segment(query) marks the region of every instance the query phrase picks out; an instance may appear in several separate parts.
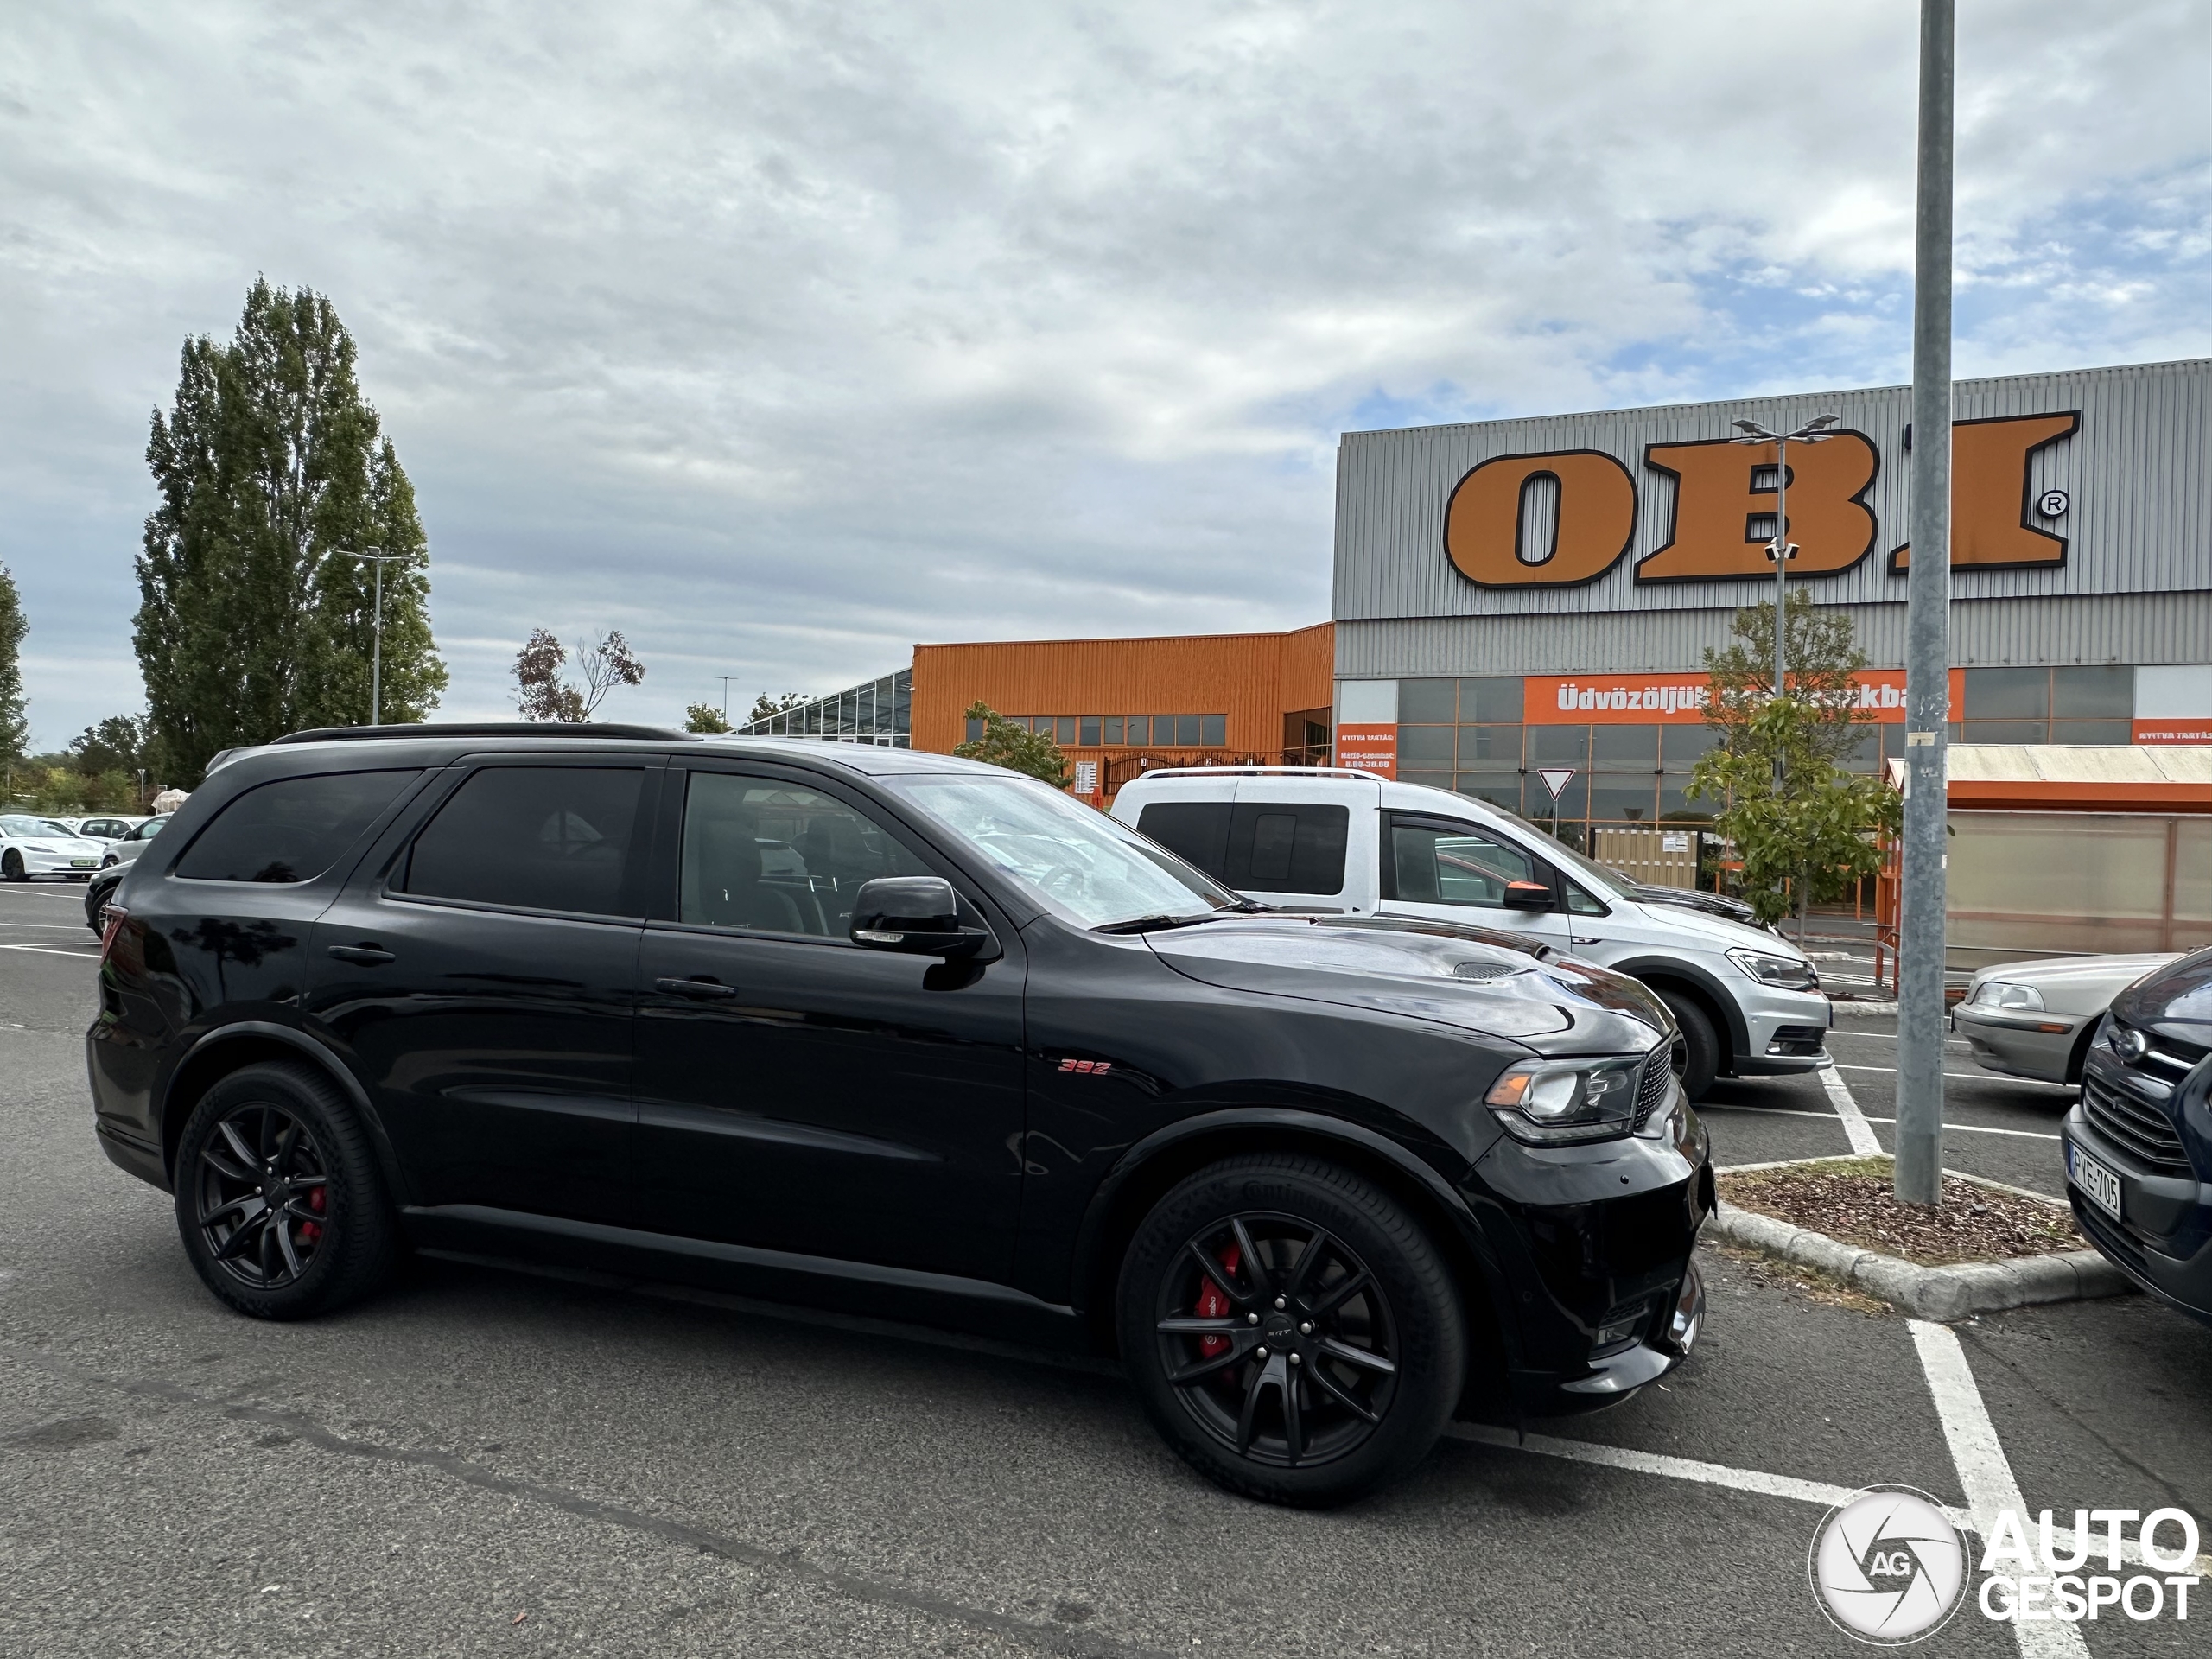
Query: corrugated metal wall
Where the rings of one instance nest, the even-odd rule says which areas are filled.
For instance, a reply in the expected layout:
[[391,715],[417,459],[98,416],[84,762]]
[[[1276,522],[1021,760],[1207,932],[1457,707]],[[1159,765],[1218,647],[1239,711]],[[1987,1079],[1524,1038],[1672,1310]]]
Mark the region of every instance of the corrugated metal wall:
[[[1897,387],[1346,435],[1339,446],[1334,583],[1338,620],[1465,616],[1592,616],[1622,611],[1645,613],[1650,651],[1673,637],[1661,617],[1748,603],[1755,582],[1637,584],[1632,568],[1665,543],[1674,515],[1674,480],[1643,463],[1646,445],[1728,437],[1730,420],[1745,416],[1781,430],[1829,410],[1873,442],[1880,463],[1865,499],[1877,522],[1874,553],[1847,572],[1806,584],[1821,602],[1878,605],[1904,599],[1904,576],[1889,573],[1887,553],[1907,538],[1909,388]],[[1954,591],[1966,600],[2212,589],[2212,359],[1959,382],[1955,399],[1959,420],[2080,410],[2080,430],[2031,458],[2029,494],[2063,487],[2074,501],[2060,529],[2070,543],[2063,567],[1960,571]],[[1639,511],[1629,557],[1587,587],[1507,590],[1478,588],[1453,569],[1442,549],[1445,510],[1455,484],[1479,462],[1498,456],[1580,448],[1601,450],[1621,460],[1637,482]]]
[[915,748],[945,753],[963,739],[963,711],[978,698],[1009,715],[1227,714],[1229,748],[1249,752],[1281,750],[1285,712],[1332,703],[1332,626],[1325,623],[1294,632],[917,645],[915,650],[912,741]]
[[[1336,633],[1338,677],[1349,679],[1571,673],[1601,671],[1666,672],[1699,671],[1704,649],[1728,645],[1732,609],[1706,609],[1580,615],[1422,618],[1339,622]],[[1995,601],[1952,607],[1951,660],[1955,666],[2097,664],[2141,664],[2212,662],[2212,592]],[[1872,666],[1902,667],[1906,608],[1900,603],[1848,607]],[[1763,588],[1758,594],[1736,594],[1737,605],[1770,596]]]

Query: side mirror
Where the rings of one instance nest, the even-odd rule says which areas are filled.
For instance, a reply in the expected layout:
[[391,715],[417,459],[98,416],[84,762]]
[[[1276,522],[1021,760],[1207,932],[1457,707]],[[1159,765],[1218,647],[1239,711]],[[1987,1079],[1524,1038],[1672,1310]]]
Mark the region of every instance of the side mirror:
[[1504,907],[1513,910],[1548,912],[1555,908],[1555,895],[1552,887],[1529,881],[1516,880],[1507,883],[1503,896]]
[[855,943],[871,949],[950,958],[975,955],[992,938],[988,928],[965,926],[960,919],[957,896],[949,882],[937,876],[877,877],[862,884],[855,894],[849,935]]

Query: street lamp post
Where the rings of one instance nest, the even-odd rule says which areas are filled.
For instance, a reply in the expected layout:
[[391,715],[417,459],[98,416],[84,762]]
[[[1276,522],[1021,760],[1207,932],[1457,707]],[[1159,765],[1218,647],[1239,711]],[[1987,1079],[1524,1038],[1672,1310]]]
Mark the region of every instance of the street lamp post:
[[[1831,436],[1826,430],[1840,418],[1833,413],[1818,416],[1795,431],[1779,435],[1749,419],[1737,419],[1731,423],[1743,435],[1730,442],[1754,445],[1774,444],[1777,454],[1777,531],[1766,551],[1777,568],[1773,695],[1780,698],[1785,692],[1785,623],[1786,566],[1797,555],[1798,548],[1788,541],[1787,499],[1788,474],[1787,448],[1790,442],[1815,443]],[[1783,760],[1778,749],[1774,760],[1775,780],[1778,788],[1783,780]]]
[[728,719],[728,686],[731,681],[741,677],[733,675],[717,676],[723,686],[723,692],[721,709],[722,715],[726,722]]
[[363,559],[371,562],[375,570],[372,632],[372,696],[371,726],[380,724],[380,691],[382,614],[381,603],[383,568],[388,563],[403,563],[411,558],[412,554],[391,552],[373,547],[358,551],[340,551],[334,556]]

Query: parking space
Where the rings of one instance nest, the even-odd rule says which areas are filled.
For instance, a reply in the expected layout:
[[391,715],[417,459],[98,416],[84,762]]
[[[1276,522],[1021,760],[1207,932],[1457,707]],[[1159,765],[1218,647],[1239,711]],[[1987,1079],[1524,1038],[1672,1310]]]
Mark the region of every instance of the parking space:
[[[237,1319],[206,1296],[179,1251],[166,1198],[109,1167],[91,1141],[79,1035],[92,1005],[81,918],[58,916],[54,950],[0,950],[0,1645],[44,1654],[215,1652],[1085,1654],[1853,1653],[1809,1599],[1805,1552],[1827,1494],[1878,1482],[1909,1482],[1956,1506],[1968,1498],[1907,1323],[1710,1251],[1711,1317],[1697,1356],[1676,1377],[1606,1414],[1509,1427],[1465,1424],[1402,1486],[1333,1515],[1271,1510],[1225,1497],[1192,1476],[1157,1441],[1110,1366],[1009,1351],[915,1329],[794,1314],[697,1293],[452,1260],[417,1261],[390,1294],[338,1318],[288,1327]],[[2133,1297],[1986,1319],[1959,1334],[2003,1450],[2031,1507],[2179,1506],[2212,1516],[2212,1333]],[[1841,1117],[1818,1079],[1731,1086],[1709,1116],[1725,1162],[1847,1150]],[[2196,1651],[2192,1626],[2105,1620],[2085,1633],[2096,1655]],[[1952,1165],[2021,1179],[2047,1143],[1957,1135]],[[1961,1121],[2040,1134],[2059,1107],[2028,1095],[1957,1101]],[[2014,1634],[1967,1610],[1929,1650],[2011,1655]],[[1885,1142],[1878,1030],[1838,1039],[1877,1071],[1844,1075]],[[38,934],[57,899],[0,893],[0,918]]]

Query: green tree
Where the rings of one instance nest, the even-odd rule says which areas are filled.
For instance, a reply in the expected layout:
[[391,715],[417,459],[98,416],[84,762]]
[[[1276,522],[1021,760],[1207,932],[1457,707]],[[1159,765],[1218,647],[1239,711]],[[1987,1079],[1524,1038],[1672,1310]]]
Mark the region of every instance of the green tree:
[[684,728],[688,732],[702,734],[725,734],[732,730],[731,724],[716,706],[701,702],[694,702],[686,706]]
[[746,718],[746,723],[751,723],[772,717],[785,710],[800,705],[807,700],[804,694],[795,691],[786,691],[777,699],[764,692],[758,695],[752,711]]
[[78,771],[90,777],[110,772],[132,774],[147,763],[146,752],[149,736],[144,719],[129,715],[111,716],[86,729],[67,746]]
[[383,719],[419,721],[447,685],[447,670],[435,652],[428,614],[427,547],[410,482],[355,378],[356,346],[327,299],[308,289],[272,289],[264,278],[250,289],[235,338],[226,345],[202,335],[185,341],[174,407],[153,414],[147,457],[162,502],[147,519],[137,566],[142,597],[134,632],[158,765],[174,779],[196,779],[213,752],[310,726],[363,723],[368,717],[375,574],[370,561],[339,556],[376,550],[406,556],[383,568]]
[[1074,782],[1073,770],[1052,735],[1031,731],[1002,716],[979,699],[965,710],[964,719],[982,721],[984,728],[978,738],[957,745],[951,753],[959,757],[978,760],[1038,779],[1065,790]]
[[[571,650],[543,626],[536,628],[518,652],[513,665],[518,709],[529,721],[588,722],[607,695],[616,687],[641,684],[646,671],[619,630],[594,634],[586,645]],[[563,667],[573,658],[577,664],[583,684],[573,684],[562,677]]]
[[[1895,832],[1901,822],[1901,798],[1876,778],[1842,772],[1821,752],[1831,725],[1825,709],[1804,698],[1770,696],[1741,728],[1742,745],[1716,748],[1700,759],[1684,793],[1692,798],[1711,797],[1726,803],[1713,820],[1714,830],[1735,843],[1742,860],[1741,893],[1762,925],[1778,920],[1796,901],[1801,941],[1810,904],[1838,897],[1882,866],[1875,832]],[[1783,757],[1782,782],[1777,787],[1774,756]]]
[[[1802,736],[1811,753],[1832,762],[1844,761],[1859,741],[1858,728],[1873,717],[1859,705],[1859,676],[1867,665],[1849,617],[1840,612],[1821,610],[1802,590],[1789,593],[1784,607],[1785,690],[1815,713],[1815,723]],[[1706,649],[1702,659],[1711,683],[1705,718],[1731,749],[1745,749],[1754,742],[1751,726],[1773,692],[1774,607],[1771,602],[1738,609],[1732,621],[1732,642],[1724,650]]]
[[9,568],[0,564],[0,766],[10,766],[24,759],[29,740],[26,698],[22,683],[19,657],[20,644],[28,632],[28,624],[22,614],[18,590]]

